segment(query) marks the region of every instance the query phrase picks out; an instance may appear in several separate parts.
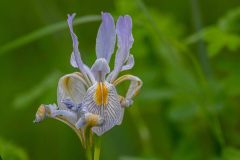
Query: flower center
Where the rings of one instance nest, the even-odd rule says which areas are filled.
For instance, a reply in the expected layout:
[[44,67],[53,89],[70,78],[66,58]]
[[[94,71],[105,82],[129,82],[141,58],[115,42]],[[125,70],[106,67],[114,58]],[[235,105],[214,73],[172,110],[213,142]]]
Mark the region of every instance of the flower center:
[[98,106],[106,106],[108,102],[108,89],[104,82],[98,82],[97,85],[95,93],[95,101]]

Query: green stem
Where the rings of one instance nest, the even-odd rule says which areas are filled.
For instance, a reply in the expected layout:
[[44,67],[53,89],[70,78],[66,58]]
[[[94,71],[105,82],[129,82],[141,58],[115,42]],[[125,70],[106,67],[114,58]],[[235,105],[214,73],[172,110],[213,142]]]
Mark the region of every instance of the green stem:
[[91,148],[88,144],[86,147],[86,154],[87,160],[92,160],[92,155]]
[[[60,31],[67,28],[67,23],[66,21],[62,21],[57,23],[56,23],[42,28],[34,31],[28,34],[18,38],[4,45],[0,46],[0,55],[2,55],[17,48],[27,44],[43,37]],[[78,18],[74,21],[74,25],[81,24],[98,21],[101,19],[100,16],[94,15],[91,15],[87,16],[83,16]]]
[[94,151],[94,160],[99,160],[100,156],[101,146],[101,137],[95,136],[95,140]]
[[87,160],[93,160],[92,154],[92,150],[91,137],[92,139],[91,135],[92,137],[91,131],[91,127],[86,127],[85,130],[85,135],[86,149],[86,156]]

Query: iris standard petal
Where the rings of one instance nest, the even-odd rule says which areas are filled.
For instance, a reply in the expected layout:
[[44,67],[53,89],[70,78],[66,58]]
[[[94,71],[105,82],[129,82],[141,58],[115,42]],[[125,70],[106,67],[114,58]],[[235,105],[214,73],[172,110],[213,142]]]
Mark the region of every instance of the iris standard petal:
[[76,72],[76,73],[69,74],[62,77],[60,79],[58,83],[57,97],[58,101],[58,105],[60,109],[67,109],[66,105],[62,102],[66,99],[69,99],[73,101],[76,104],[80,104],[82,101],[86,93],[88,86],[87,82],[86,81],[81,73]]
[[[121,16],[119,17],[117,22],[116,29],[118,40],[118,47],[123,49],[127,49],[129,50],[132,46],[134,40],[132,34],[132,20],[130,16],[126,15],[127,16]],[[125,58],[126,58],[128,53],[122,53]]]
[[115,59],[114,69],[110,75],[109,75],[108,79],[110,82],[114,81],[119,73],[122,69],[123,65],[128,61],[129,54],[134,40],[132,34],[132,21],[131,17],[127,15],[128,16],[120,16],[118,19],[117,23],[116,28],[118,43],[118,48],[117,53]]
[[78,67],[75,56],[74,57],[74,52],[72,52],[71,55],[70,61],[71,65],[75,68],[79,68]]
[[113,126],[118,125],[121,123],[123,115],[123,108],[121,107],[115,87],[111,84],[107,82],[103,82],[105,83],[97,83],[88,89],[87,93],[83,101],[83,106],[86,106],[89,112],[98,115],[103,118],[104,123],[100,126],[92,128],[93,132],[100,136],[101,135],[112,128]]
[[116,34],[114,20],[110,13],[104,13],[103,11],[102,16],[102,22],[99,28],[96,41],[96,50],[97,58],[105,58],[109,63],[112,54],[113,54],[115,46],[116,40]]
[[76,35],[73,30],[73,21],[76,14],[71,14],[73,15],[68,15],[68,20],[67,20],[71,35],[73,43],[73,51],[74,57],[72,54],[71,59],[70,61],[71,63],[74,67],[77,65],[81,72],[86,75],[86,72],[84,68],[84,65],[81,59],[80,53],[78,47],[78,39]]

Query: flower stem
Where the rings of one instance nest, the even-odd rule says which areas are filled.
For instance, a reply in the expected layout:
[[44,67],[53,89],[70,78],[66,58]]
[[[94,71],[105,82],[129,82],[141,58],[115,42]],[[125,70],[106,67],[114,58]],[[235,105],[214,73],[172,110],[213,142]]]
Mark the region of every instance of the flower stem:
[[95,140],[94,151],[94,160],[99,160],[100,156],[101,144],[101,137],[95,136]]
[[87,160],[92,160],[92,158],[91,147],[87,144],[86,150],[86,154]]
[[86,149],[86,156],[87,160],[93,160],[92,153],[92,142],[91,144],[92,134],[91,127],[86,127],[85,130],[85,135]]

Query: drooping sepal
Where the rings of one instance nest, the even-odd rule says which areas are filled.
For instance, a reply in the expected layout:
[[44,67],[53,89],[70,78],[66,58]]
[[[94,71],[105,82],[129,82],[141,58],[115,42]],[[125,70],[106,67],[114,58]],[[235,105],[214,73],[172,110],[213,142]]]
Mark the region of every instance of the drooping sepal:
[[68,107],[62,102],[67,99],[71,100],[74,104],[81,104],[82,101],[86,93],[88,86],[88,84],[86,80],[82,74],[78,72],[74,73],[68,74],[60,78],[60,79],[58,83],[57,97],[58,101],[58,107],[61,109],[67,109]]
[[113,82],[113,85],[116,86],[125,81],[129,80],[130,82],[130,84],[126,94],[123,98],[123,96],[120,96],[120,99],[121,105],[124,109],[124,107],[128,107],[133,103],[132,98],[137,95],[139,91],[142,86],[142,81],[138,77],[131,75],[124,75],[120,77]]
[[93,132],[97,134],[99,136],[111,129],[113,126],[121,124],[123,115],[123,109],[121,106],[115,87],[107,82],[102,83],[104,84],[95,83],[92,87],[89,88],[83,101],[83,106],[87,108],[90,113],[98,115],[103,118],[104,122],[102,126],[96,126],[92,128]]

